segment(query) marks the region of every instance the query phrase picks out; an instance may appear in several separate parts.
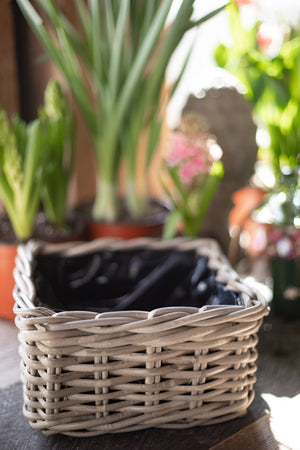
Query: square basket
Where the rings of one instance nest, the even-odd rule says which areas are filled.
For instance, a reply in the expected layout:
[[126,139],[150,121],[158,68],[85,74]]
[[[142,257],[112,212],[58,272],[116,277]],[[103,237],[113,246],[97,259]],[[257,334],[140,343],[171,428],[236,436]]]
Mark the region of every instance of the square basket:
[[[33,241],[19,247],[14,274],[16,282],[14,291],[16,322],[19,332],[22,379],[24,390],[24,413],[33,428],[41,430],[48,435],[58,433],[73,436],[88,436],[137,430],[153,427],[177,429],[218,423],[244,415],[254,396],[253,386],[255,382],[257,333],[264,317],[268,312],[268,306],[260,293],[240,279],[231,267],[215,241],[204,239],[191,240],[180,238],[165,242],[153,239],[141,239],[129,241],[102,239],[88,243],[46,244]],[[68,277],[60,270],[63,266],[68,268],[82,259],[86,262],[109,256],[114,267],[114,257],[125,257],[128,252],[152,251],[160,256],[171,250],[188,260],[193,257],[204,258],[218,285],[238,299],[237,304],[215,305],[218,296],[214,296],[210,303],[200,307],[190,305],[168,306],[147,311],[106,309],[101,312],[89,310],[57,310],[52,306],[46,306],[50,298],[41,298],[41,291],[46,297],[53,292],[53,284]],[[49,271],[49,278],[43,291],[36,275],[40,264]],[[70,305],[69,291],[63,291],[62,298]],[[81,304],[89,302],[88,291],[87,293]],[[170,273],[169,280],[178,278]]]

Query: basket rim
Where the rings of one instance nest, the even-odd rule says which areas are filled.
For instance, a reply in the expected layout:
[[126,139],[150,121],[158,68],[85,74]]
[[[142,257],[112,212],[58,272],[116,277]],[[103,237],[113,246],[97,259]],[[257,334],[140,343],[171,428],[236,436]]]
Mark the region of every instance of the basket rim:
[[[165,242],[158,238],[139,238],[128,241],[115,238],[101,238],[88,242],[69,242],[61,244],[51,243],[35,240],[30,240],[24,244],[20,244],[17,249],[16,265],[14,270],[15,286],[13,292],[13,296],[15,300],[14,311],[17,320],[19,318],[37,321],[40,317],[42,322],[51,317],[57,325],[64,320],[64,327],[68,322],[72,328],[75,322],[80,322],[82,326],[95,321],[95,325],[115,323],[124,320],[128,322],[144,320],[151,321],[156,317],[163,315],[171,315],[177,314],[181,317],[201,314],[203,320],[217,317],[222,315],[222,321],[224,321],[224,314],[232,318],[235,314],[241,317],[245,315],[267,315],[269,307],[265,298],[254,284],[241,278],[231,266],[227,258],[222,252],[218,243],[214,239],[206,238],[188,238],[178,237]],[[36,293],[34,284],[31,278],[34,259],[37,254],[47,255],[54,254],[59,254],[64,257],[72,257],[104,250],[115,250],[119,251],[146,247],[159,250],[164,250],[169,248],[183,250],[195,250],[199,255],[208,256],[208,265],[212,268],[217,265],[218,274],[216,278],[222,278],[230,289],[241,292],[245,305],[205,305],[199,308],[186,306],[169,306],[147,311],[133,310],[104,312],[80,311],[56,311],[46,307],[38,307],[34,305]]]

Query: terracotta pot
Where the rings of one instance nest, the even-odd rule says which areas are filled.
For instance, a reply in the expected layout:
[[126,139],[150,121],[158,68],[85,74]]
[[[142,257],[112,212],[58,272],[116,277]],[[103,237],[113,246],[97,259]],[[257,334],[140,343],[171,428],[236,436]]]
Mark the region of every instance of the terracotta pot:
[[0,317],[5,319],[14,320],[15,315],[13,312],[14,300],[12,294],[15,282],[13,276],[13,270],[15,266],[15,260],[17,249],[17,245],[11,244],[0,243],[0,287],[1,291],[0,298]]
[[[114,222],[96,221],[92,219],[88,220],[86,226],[86,240],[92,240],[103,237],[109,237],[125,239],[125,240],[143,237],[156,237],[160,238],[162,235],[164,224],[169,210],[167,206],[157,201],[154,200],[151,202],[150,215],[144,218],[139,221],[135,220],[130,221],[129,216],[123,221]],[[89,210],[89,216],[91,219],[91,207]]]
[[146,224],[126,223],[114,223],[94,222],[92,221],[87,224],[87,240],[93,240],[102,237],[115,237],[123,239],[131,239],[141,237],[161,237],[162,233],[163,225],[163,221]]
[[[17,249],[18,245],[5,243],[0,243],[0,287],[1,291],[0,298],[0,318],[2,318],[10,320],[14,320],[15,316],[13,311],[14,301],[12,294],[14,288],[15,282],[13,275],[13,271],[15,266],[15,258],[17,253]],[[73,241],[78,241],[82,240],[82,234],[76,234],[68,239],[52,242],[59,243]]]
[[255,187],[247,186],[235,192],[232,198],[234,206],[229,215],[229,226],[231,238],[228,253],[228,257],[232,265],[235,265],[237,261],[240,247],[240,236],[243,231],[247,236],[247,242],[245,250],[251,259],[255,259],[265,251],[267,231],[268,231],[266,225],[258,223],[251,217],[251,213],[261,204],[266,194],[265,191]]
[[229,223],[230,229],[237,225],[240,229],[244,227],[252,212],[255,208],[259,206],[263,200],[267,192],[259,188],[250,186],[246,186],[246,187],[239,190],[234,193],[232,197],[232,200],[235,206],[231,210],[229,218]]
[[[15,256],[16,258],[18,244],[12,244],[4,241],[0,241],[0,287],[1,291],[0,296],[0,318],[14,320],[15,316],[13,312],[14,300],[12,294],[14,288],[15,282],[13,275],[13,271],[15,266]],[[83,225],[80,224],[77,229],[68,235],[61,239],[55,238],[53,240],[47,239],[47,242],[59,243],[77,241],[82,241],[85,237],[83,234]]]

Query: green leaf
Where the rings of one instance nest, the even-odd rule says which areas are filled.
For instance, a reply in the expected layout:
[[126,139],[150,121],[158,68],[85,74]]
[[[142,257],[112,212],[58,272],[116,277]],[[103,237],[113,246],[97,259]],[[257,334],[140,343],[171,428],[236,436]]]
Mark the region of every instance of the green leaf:
[[178,228],[183,219],[182,213],[178,210],[175,210],[168,214],[168,215],[164,225],[162,239],[164,240],[168,240],[173,238],[177,235],[178,231]]
[[27,126],[26,122],[22,120],[19,116],[15,116],[13,119],[12,124],[12,131],[16,138],[17,149],[23,160],[24,156],[24,149],[26,148],[27,138]]
[[56,225],[63,226],[66,222],[68,186],[72,172],[74,156],[74,122],[65,97],[60,86],[57,81],[51,80],[48,84],[45,93],[45,108],[40,110],[40,119],[42,123],[45,138],[43,157],[43,183],[41,195],[44,208],[48,220]]
[[196,39],[195,38],[188,52],[181,69],[172,87],[172,89],[170,97],[172,97],[176,91],[180,83],[185,72],[193,50],[195,42]]
[[24,169],[24,180],[23,191],[24,203],[29,206],[34,190],[35,192],[36,186],[35,182],[37,175],[37,173],[40,169],[40,163],[42,159],[43,140],[43,136],[40,123],[37,119],[28,126],[28,138],[25,152]]
[[160,120],[154,120],[157,118],[154,118],[151,123],[149,132],[148,143],[146,162],[146,167],[149,167],[158,144],[160,137],[161,133],[162,123]]
[[47,15],[50,19],[54,26],[58,28],[62,25],[68,38],[70,39],[79,46],[80,40],[78,33],[76,29],[73,25],[66,17],[67,16],[62,15],[57,7],[55,2],[52,0],[43,1],[45,0],[37,0],[37,2],[44,10]]
[[[156,145],[159,139],[161,124],[161,97],[167,65],[176,47],[187,30],[202,23],[220,11],[221,7],[196,21],[191,21],[194,0],[185,0],[181,5],[171,25],[164,29],[167,17],[173,4],[172,0],[139,2],[132,0],[76,0],[76,7],[81,29],[79,33],[72,27],[61,9],[51,0],[47,2],[38,0],[41,10],[45,13],[47,24],[51,26],[53,34],[49,33],[42,20],[32,7],[28,0],[17,0],[28,22],[52,59],[63,73],[82,112],[94,143],[97,162],[97,170],[108,193],[104,197],[108,199],[112,205],[117,205],[112,186],[117,180],[120,164],[126,159],[128,183],[133,185],[132,178],[135,172],[138,153],[138,142],[144,127],[150,128],[146,162],[147,167],[155,152]],[[94,211],[101,211],[97,218],[106,213],[103,200],[96,199]],[[187,58],[173,88],[178,84],[187,65]],[[114,208],[107,205],[106,209],[111,217],[115,216]],[[130,204],[139,204],[136,199]],[[148,180],[146,175],[145,186]],[[170,91],[171,96],[175,91]]]
[[196,214],[188,218],[189,220],[185,222],[184,230],[186,235],[192,237],[196,237],[200,230],[207,210],[219,186],[220,181],[223,175],[222,167],[222,163],[218,161],[214,163],[215,167],[211,169],[211,173],[207,176],[201,189],[201,193],[198,199],[198,206]]
[[90,10],[92,21],[91,25],[92,29],[92,40],[93,62],[93,69],[96,79],[100,80],[101,78],[102,69],[101,52],[99,48],[99,44],[101,41],[101,35],[100,12],[99,0],[90,0]]
[[133,63],[132,67],[126,78],[123,89],[120,94],[118,110],[116,119],[117,123],[120,123],[125,113],[126,109],[129,105],[137,84],[143,72],[153,50],[157,42],[157,40],[162,30],[173,0],[165,0],[161,4],[157,13],[153,21]]
[[31,4],[29,0],[16,0],[25,17],[26,17],[33,29],[36,29],[41,26],[43,22],[41,18],[34,8]]
[[185,209],[187,208],[188,202],[188,194],[185,190],[183,186],[178,172],[178,168],[176,167],[170,167],[169,169],[169,173],[183,202]]
[[120,73],[123,55],[122,53],[125,49],[124,41],[125,42],[126,21],[128,14],[129,0],[122,0],[117,21],[115,33],[112,45],[111,57],[109,71],[109,83],[111,94],[112,103],[116,101],[120,76]]
[[226,2],[226,3],[212,11],[207,14],[199,19],[195,21],[191,21],[186,29],[188,29],[187,30],[198,26],[212,18],[220,12],[228,5],[229,5],[229,2]]

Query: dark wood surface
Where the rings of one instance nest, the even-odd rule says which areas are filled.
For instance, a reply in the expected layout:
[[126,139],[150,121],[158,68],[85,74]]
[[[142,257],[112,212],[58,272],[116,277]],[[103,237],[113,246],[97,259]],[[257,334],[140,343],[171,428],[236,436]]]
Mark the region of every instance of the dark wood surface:
[[[72,438],[60,435],[46,437],[42,433],[31,428],[22,413],[22,386],[20,382],[14,384],[0,391],[0,450],[63,449],[103,449],[123,450],[178,449],[252,449],[259,450],[290,449],[295,450],[300,449],[300,434],[297,429],[289,419],[292,410],[290,405],[300,411],[300,357],[300,321],[287,321],[283,319],[274,317],[267,317],[264,322],[259,334],[260,341],[258,346],[259,354],[255,400],[249,408],[247,416],[218,425],[202,427],[196,427],[186,430],[175,430],[151,429],[135,432],[101,436],[94,438]],[[284,409],[280,411],[290,423],[286,430],[283,423],[274,417],[266,398],[281,401]]]

